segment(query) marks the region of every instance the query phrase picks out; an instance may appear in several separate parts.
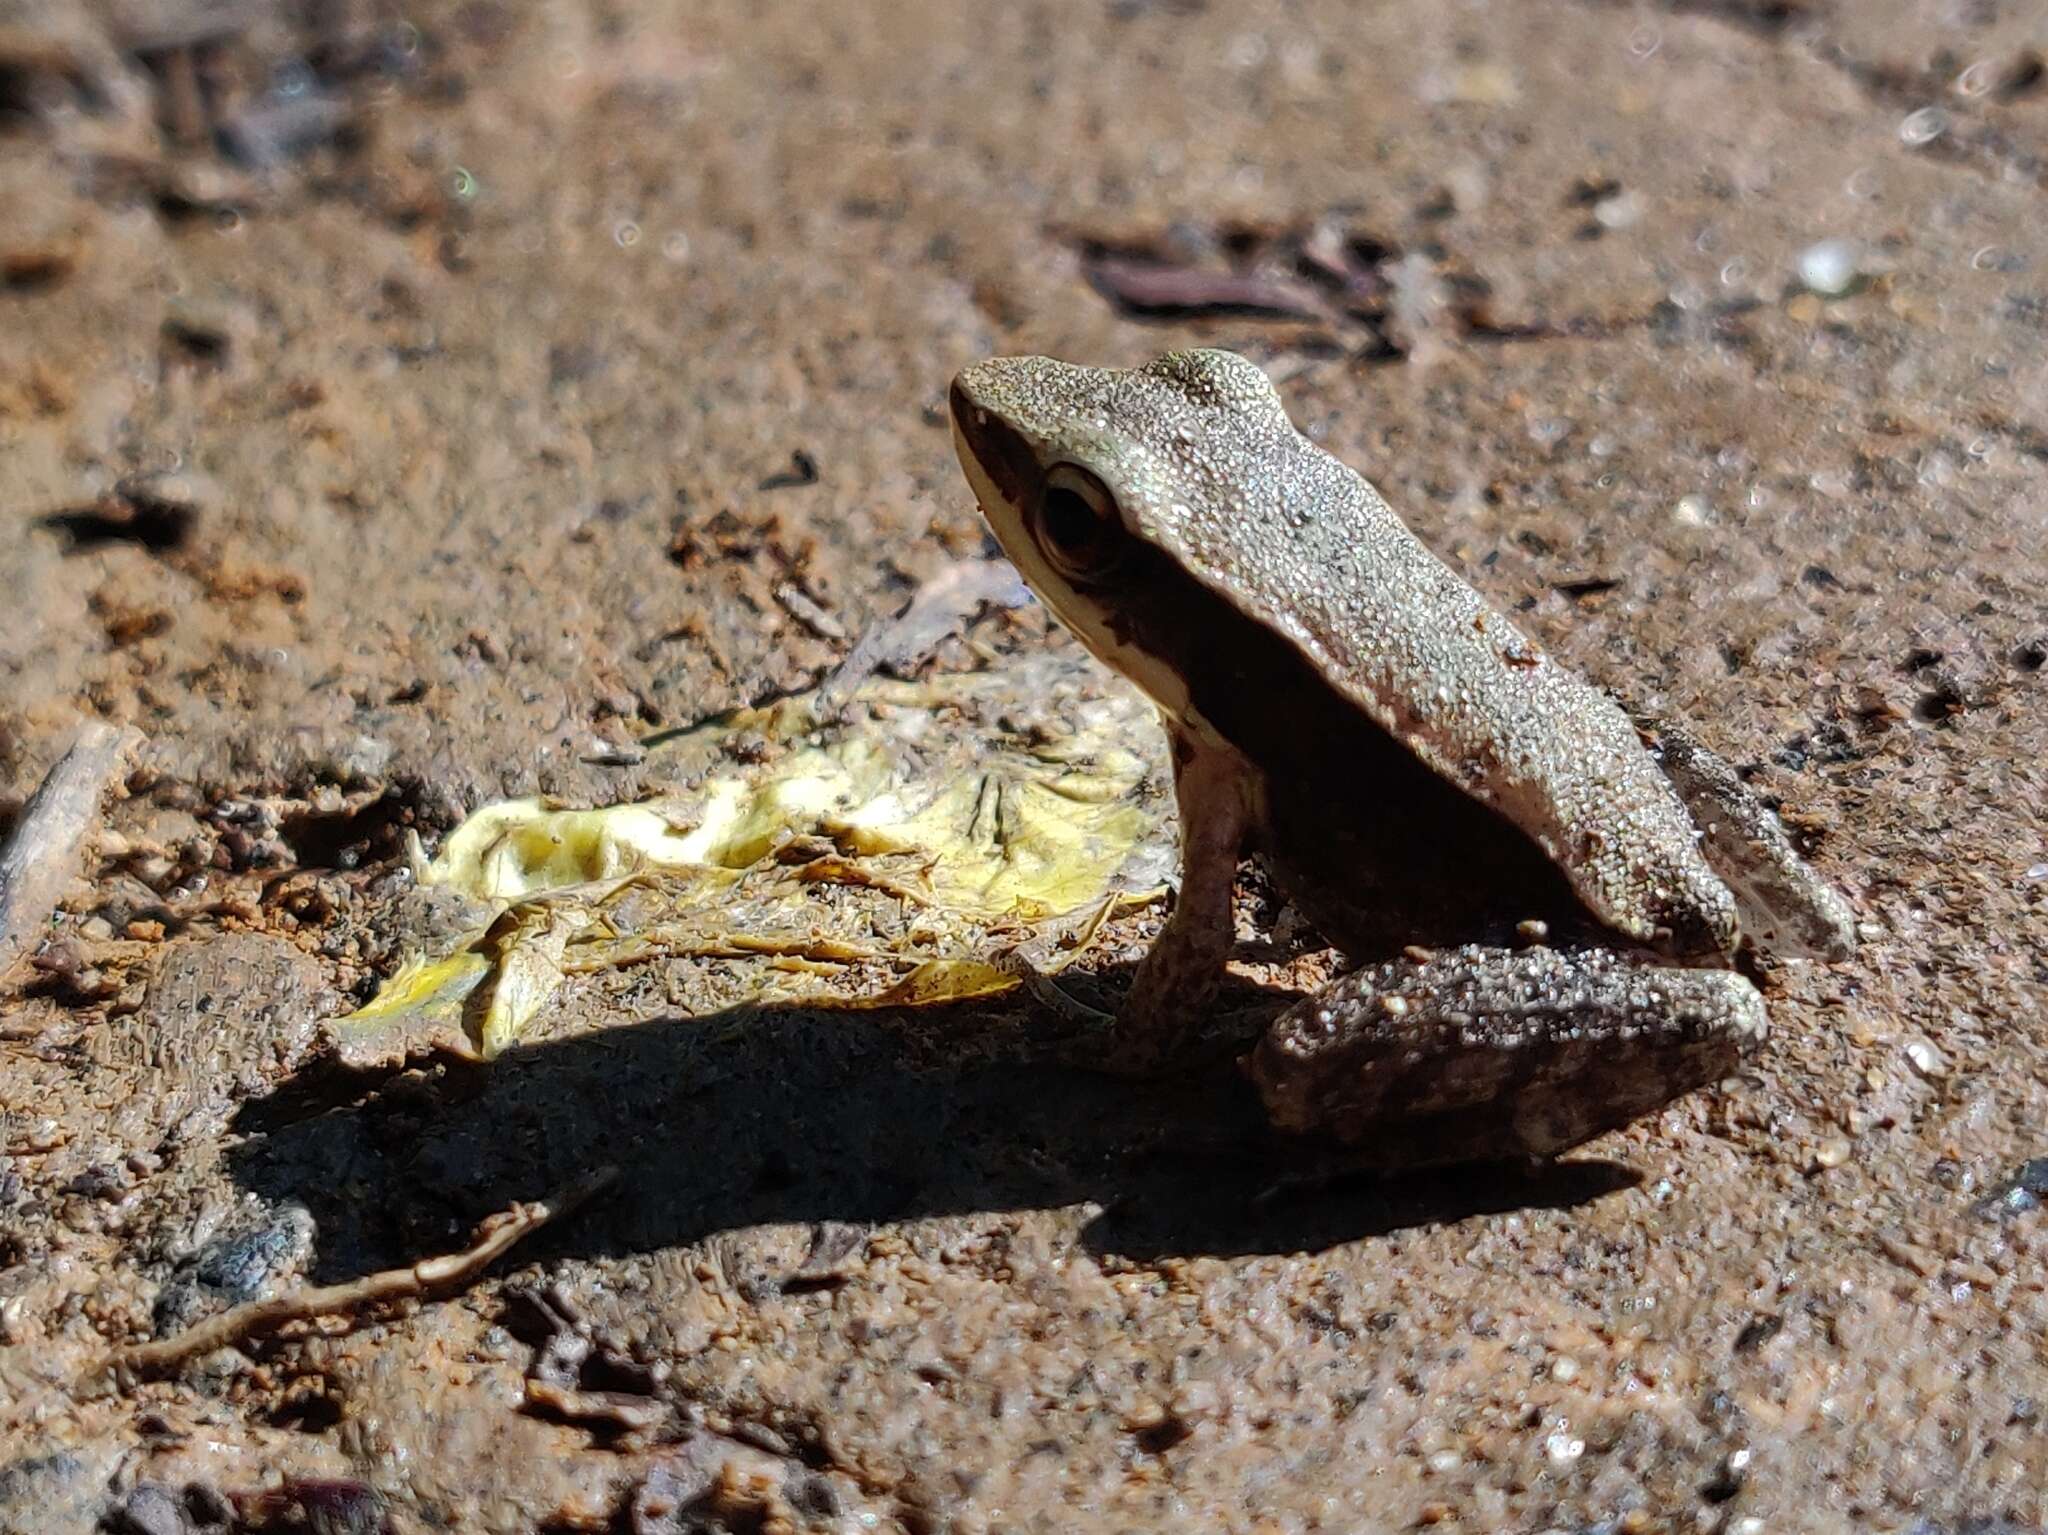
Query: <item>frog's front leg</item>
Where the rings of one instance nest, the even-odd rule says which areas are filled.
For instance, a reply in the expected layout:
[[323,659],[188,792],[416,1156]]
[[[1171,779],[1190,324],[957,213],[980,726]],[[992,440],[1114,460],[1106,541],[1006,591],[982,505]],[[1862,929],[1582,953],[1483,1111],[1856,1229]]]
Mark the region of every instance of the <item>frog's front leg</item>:
[[1464,947],[1428,958],[1366,966],[1292,1008],[1276,1020],[1251,1057],[1251,1073],[1276,1126],[1336,1138],[1376,1165],[1396,1166],[1551,1156],[1733,1072],[1764,1037],[1768,1023],[1762,998],[1745,978],[1728,970],[1656,968],[1610,952]]
[[1235,878],[1250,826],[1254,775],[1243,757],[1232,748],[1188,730],[1175,729],[1172,744],[1182,848],[1182,878],[1174,910],[1142,962],[1099,1065],[1120,1074],[1141,1075],[1167,1066],[1183,1051],[1195,1023],[1216,998],[1234,942],[1233,899]]

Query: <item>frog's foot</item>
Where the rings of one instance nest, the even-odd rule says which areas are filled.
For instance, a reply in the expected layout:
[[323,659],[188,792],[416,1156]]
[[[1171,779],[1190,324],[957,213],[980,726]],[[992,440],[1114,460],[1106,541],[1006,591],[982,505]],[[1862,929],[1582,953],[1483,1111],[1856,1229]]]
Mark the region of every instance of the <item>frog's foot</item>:
[[1766,1034],[1763,999],[1745,978],[1725,970],[1652,968],[1612,953],[1465,947],[1420,962],[1400,961],[1362,968],[1288,1010],[1272,1025],[1251,1056],[1251,1073],[1274,1124],[1284,1130],[1334,1137],[1376,1164],[1404,1166],[1551,1156],[1733,1072]]
[[1035,1048],[1041,1057],[1075,1069],[1119,1077],[1142,1078],[1238,1058],[1247,1042],[1243,1031],[1227,1038],[1198,1037],[1198,1025],[1216,988],[1164,1005],[1106,1013],[1067,989],[1058,979],[1013,961],[999,966],[1016,974],[1023,989],[1040,1008],[1060,1021],[1054,1036]]
[[[1209,1052],[1195,1046],[1198,1027],[1215,1003],[1228,950],[1229,929],[1199,918],[1185,900],[1155,940],[1119,1013],[1104,1012],[1064,989],[1054,977],[1040,972],[1014,951],[996,958],[997,967],[1015,974],[1035,1001],[1071,1026],[1051,1053],[1064,1064],[1113,1075],[1143,1078],[1190,1063]],[[1242,1049],[1242,1041],[1213,1053],[1235,1055]]]
[[1856,918],[1846,902],[1802,860],[1775,814],[1757,798],[1730,764],[1674,724],[1638,716],[1638,727],[1654,737],[1658,764],[1701,831],[1701,851],[1735,896],[1743,935],[1764,952],[1834,962],[1850,958],[1857,946]]
[[1212,925],[1177,920],[1168,922],[1149,952],[1119,1013],[1103,1012],[1064,990],[1053,978],[1013,964],[1033,999],[1074,1027],[1053,1050],[1053,1056],[1067,1065],[1116,1076],[1140,1078],[1236,1056],[1244,1049],[1242,1035],[1223,1042],[1202,1038],[1201,1027],[1216,1003],[1227,949],[1216,942]]

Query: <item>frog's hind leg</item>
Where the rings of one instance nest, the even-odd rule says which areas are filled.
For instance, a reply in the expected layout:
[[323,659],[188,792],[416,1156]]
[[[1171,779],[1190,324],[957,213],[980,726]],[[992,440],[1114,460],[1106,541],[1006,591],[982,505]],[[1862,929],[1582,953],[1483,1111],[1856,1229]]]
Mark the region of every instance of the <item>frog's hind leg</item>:
[[1473,946],[1357,970],[1278,1017],[1251,1055],[1251,1073],[1273,1122],[1281,1129],[1336,1138],[1379,1166],[1410,1166],[1551,1156],[1733,1072],[1766,1034],[1763,999],[1743,976],[1722,970],[1655,968],[1607,951],[1510,950]]
[[1766,953],[1828,961],[1847,960],[1857,947],[1855,917],[1845,901],[1802,860],[1777,817],[1755,796],[1730,764],[1674,724],[1637,716],[1638,727],[1653,738],[1656,760],[1701,833],[1701,852],[1735,896],[1743,935]]

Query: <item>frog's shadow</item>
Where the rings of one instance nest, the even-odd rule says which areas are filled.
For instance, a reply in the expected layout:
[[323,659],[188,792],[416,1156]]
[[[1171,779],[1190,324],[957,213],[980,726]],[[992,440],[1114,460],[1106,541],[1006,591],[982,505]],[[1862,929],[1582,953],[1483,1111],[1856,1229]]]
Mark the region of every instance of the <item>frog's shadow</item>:
[[1047,1018],[1023,1005],[975,1003],[891,1014],[750,1006],[707,1017],[662,1017],[512,1051],[487,1066],[454,1066],[366,1079],[330,1067],[243,1106],[231,1162],[237,1181],[268,1199],[304,1202],[320,1224],[319,1279],[338,1279],[459,1245],[475,1220],[515,1200],[539,1197],[609,1163],[623,1174],[612,1195],[530,1243],[531,1255],[645,1253],[762,1222],[870,1222],[1093,1202],[1102,1207],[1082,1233],[1089,1250],[1139,1261],[1174,1255],[1299,1251],[1470,1215],[1530,1207],[1569,1208],[1638,1182],[1629,1168],[1590,1159],[1525,1171],[1485,1168],[1394,1177],[1336,1176],[1312,1148],[1273,1133],[1228,1049],[1210,1065],[1158,1081],[1132,1082],[1047,1059]]

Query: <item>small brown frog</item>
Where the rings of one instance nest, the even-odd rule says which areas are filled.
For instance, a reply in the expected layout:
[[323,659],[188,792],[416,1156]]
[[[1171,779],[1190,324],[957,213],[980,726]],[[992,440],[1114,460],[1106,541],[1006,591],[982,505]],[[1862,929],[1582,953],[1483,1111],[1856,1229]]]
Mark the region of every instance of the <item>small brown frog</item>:
[[950,390],[956,451],[987,520],[1028,583],[1096,656],[1136,684],[1158,707],[1171,740],[1185,863],[1178,897],[1103,1048],[1105,1066],[1142,1073],[1172,1063],[1216,993],[1233,945],[1232,894],[1240,858],[1255,854],[1321,932],[1365,965],[1280,1015],[1253,1052],[1250,1070],[1277,1125],[1377,1146],[1388,1161],[1551,1154],[1729,1073],[1766,1033],[1763,999],[1728,963],[1742,946],[1835,961],[1855,947],[1851,911],[1800,859],[1777,821],[1725,763],[1676,728],[1640,721],[1551,659],[1422,545],[1368,482],[1296,431],[1266,374],[1232,352],[1193,349],[1123,372],[1030,357],[992,359],[963,370]]

